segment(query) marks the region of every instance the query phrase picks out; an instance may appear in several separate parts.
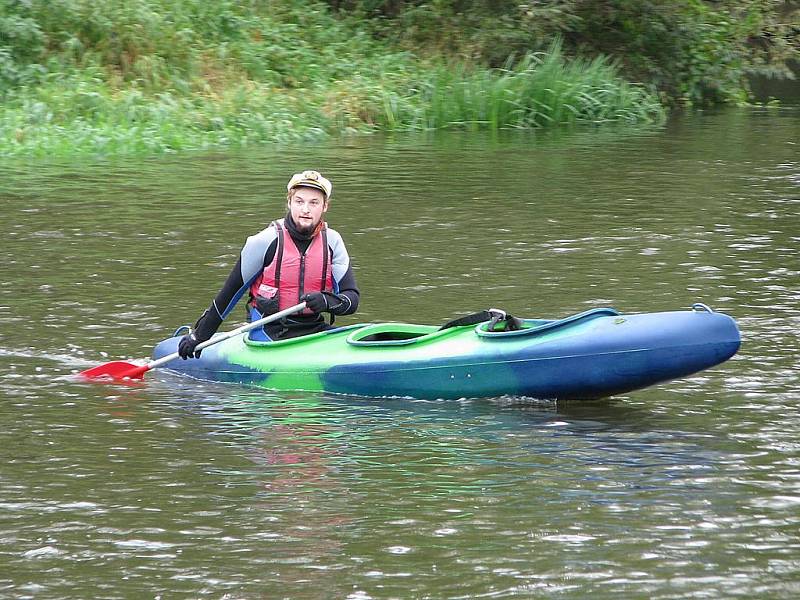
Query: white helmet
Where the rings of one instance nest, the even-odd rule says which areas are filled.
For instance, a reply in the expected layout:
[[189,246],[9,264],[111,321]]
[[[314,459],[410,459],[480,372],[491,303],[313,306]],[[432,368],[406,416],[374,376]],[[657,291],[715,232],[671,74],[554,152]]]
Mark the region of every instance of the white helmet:
[[325,200],[329,199],[332,193],[332,183],[318,172],[313,170],[307,170],[300,173],[297,173],[292,176],[287,185],[287,189],[290,193],[295,187],[311,187],[321,190],[325,195]]

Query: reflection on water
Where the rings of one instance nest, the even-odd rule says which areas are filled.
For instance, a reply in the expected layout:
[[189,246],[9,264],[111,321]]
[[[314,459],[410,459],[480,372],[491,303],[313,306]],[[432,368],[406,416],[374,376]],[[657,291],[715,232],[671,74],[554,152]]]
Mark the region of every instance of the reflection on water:
[[[393,139],[354,139],[327,146],[145,161],[1,166],[0,192],[6,215],[0,226],[0,255],[6,275],[0,283],[0,541],[0,597],[104,597],[173,596],[334,598],[566,596],[728,596],[793,597],[797,594],[800,486],[797,403],[800,209],[799,114],[784,112],[737,111],[683,118],[658,131],[478,136],[461,134]],[[441,323],[453,316],[498,304],[517,315],[553,318],[590,307],[611,305],[624,312],[676,309],[700,300],[736,316],[745,339],[734,360],[699,376],[598,403],[558,403],[511,397],[451,402],[372,400],[316,394],[279,394],[184,379],[156,370],[139,386],[85,385],[69,374],[106,359],[143,356],[178,325],[195,319],[226,275],[245,237],[277,215],[287,174],[308,163],[331,175],[337,187],[329,221],[346,236],[363,293],[363,310],[347,322],[393,319]]]

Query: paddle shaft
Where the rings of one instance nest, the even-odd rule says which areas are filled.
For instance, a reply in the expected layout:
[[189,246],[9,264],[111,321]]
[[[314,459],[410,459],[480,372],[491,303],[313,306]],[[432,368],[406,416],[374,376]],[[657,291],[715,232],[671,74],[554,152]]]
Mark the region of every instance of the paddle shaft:
[[[298,304],[252,322],[246,324],[238,328],[212,338],[197,345],[195,350],[201,350],[240,334],[257,328],[303,310],[306,308],[306,302],[302,302]],[[173,360],[181,355],[177,352],[173,353],[150,362],[143,366],[146,371],[155,368]]]

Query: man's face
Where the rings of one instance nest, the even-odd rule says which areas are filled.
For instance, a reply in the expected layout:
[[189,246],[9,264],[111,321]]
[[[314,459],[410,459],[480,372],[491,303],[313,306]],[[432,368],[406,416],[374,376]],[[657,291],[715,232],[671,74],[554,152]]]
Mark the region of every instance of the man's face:
[[288,203],[292,219],[300,232],[307,234],[312,232],[321,220],[323,215],[327,210],[327,203],[323,192],[319,189],[308,187],[297,187],[292,192]]

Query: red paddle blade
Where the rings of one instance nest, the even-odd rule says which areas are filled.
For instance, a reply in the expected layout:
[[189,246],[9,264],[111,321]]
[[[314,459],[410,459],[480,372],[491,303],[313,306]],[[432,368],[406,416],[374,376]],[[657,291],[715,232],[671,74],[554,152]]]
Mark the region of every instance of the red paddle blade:
[[145,373],[150,368],[146,365],[142,366],[123,361],[113,361],[91,368],[80,373],[78,375],[86,379],[111,378],[115,380],[132,379],[142,379]]

